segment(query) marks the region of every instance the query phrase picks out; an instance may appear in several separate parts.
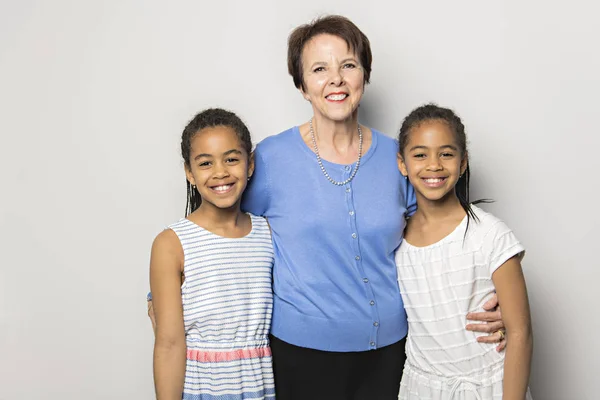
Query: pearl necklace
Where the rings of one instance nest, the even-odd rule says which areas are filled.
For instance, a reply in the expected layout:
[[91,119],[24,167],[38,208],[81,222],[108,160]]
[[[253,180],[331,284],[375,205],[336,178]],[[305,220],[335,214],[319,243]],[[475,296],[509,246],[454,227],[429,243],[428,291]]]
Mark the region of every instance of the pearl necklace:
[[310,132],[313,144],[314,150],[316,154],[317,160],[320,168],[325,177],[334,185],[341,186],[345,185],[353,180],[359,168],[362,155],[363,134],[360,125],[358,123],[359,144],[358,157],[355,168],[349,178],[341,182],[336,181],[332,178],[330,176],[326,170],[322,162],[317,145],[312,123],[313,119],[311,118],[309,122]]

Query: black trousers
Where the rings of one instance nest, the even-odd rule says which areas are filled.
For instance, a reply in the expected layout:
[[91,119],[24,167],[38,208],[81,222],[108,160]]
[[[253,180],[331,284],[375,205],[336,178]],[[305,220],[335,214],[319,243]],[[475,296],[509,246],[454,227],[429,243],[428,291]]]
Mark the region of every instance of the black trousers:
[[397,400],[405,359],[405,339],[389,346],[370,351],[356,352],[336,352],[322,351],[295,346],[285,342],[271,335],[271,343],[277,400]]

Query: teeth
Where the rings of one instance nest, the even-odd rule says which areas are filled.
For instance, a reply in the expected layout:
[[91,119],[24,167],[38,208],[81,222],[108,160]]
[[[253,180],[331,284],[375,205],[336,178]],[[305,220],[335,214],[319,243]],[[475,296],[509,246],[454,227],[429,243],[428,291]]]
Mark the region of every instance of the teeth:
[[427,178],[423,180],[428,183],[439,183],[443,181],[443,179],[441,178]]
[[347,96],[347,94],[337,94],[335,95],[330,95],[326,97],[329,99],[335,101],[337,101],[345,99]]
[[233,185],[222,185],[213,188],[214,191],[226,191]]

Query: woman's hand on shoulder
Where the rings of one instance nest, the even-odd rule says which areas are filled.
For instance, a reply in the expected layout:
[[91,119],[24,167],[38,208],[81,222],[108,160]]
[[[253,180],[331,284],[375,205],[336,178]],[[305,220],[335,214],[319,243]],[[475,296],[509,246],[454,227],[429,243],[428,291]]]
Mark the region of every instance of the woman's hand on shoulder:
[[151,322],[152,328],[155,335],[156,333],[156,323],[153,306],[152,301],[151,299],[147,299],[147,313],[149,318]]

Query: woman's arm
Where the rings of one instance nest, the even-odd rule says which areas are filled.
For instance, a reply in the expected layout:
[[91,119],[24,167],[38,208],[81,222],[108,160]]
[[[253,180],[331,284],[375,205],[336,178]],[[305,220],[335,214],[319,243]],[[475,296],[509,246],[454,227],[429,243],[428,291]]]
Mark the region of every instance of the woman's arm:
[[508,340],[506,348],[506,356],[504,364],[503,395],[503,400],[525,400],[529,379],[533,345],[533,340],[529,305],[525,281],[518,255],[511,258],[494,271],[492,277],[498,296],[503,308],[503,317],[506,328],[506,335]]
[[181,295],[181,280],[183,267],[183,251],[176,235],[172,230],[165,230],[157,236],[152,247],[150,267],[150,283],[152,295],[152,305],[156,323],[154,353],[154,380],[157,400],[180,400],[182,396],[186,363],[186,348]]
[[496,349],[499,353],[506,348],[506,340],[504,335],[499,333],[500,330],[504,330],[505,326],[502,316],[502,314],[496,293],[492,298],[485,303],[482,308],[487,311],[483,312],[467,313],[466,320],[486,322],[484,323],[466,324],[466,329],[470,331],[480,332],[490,334],[487,336],[479,336],[476,341],[483,343],[499,343]]
[[264,160],[261,143],[259,143],[254,151],[251,155],[254,161],[254,169],[253,174],[243,194],[242,198],[241,209],[246,212],[249,212],[255,215],[266,216],[268,210],[270,205],[271,185],[267,164]]

